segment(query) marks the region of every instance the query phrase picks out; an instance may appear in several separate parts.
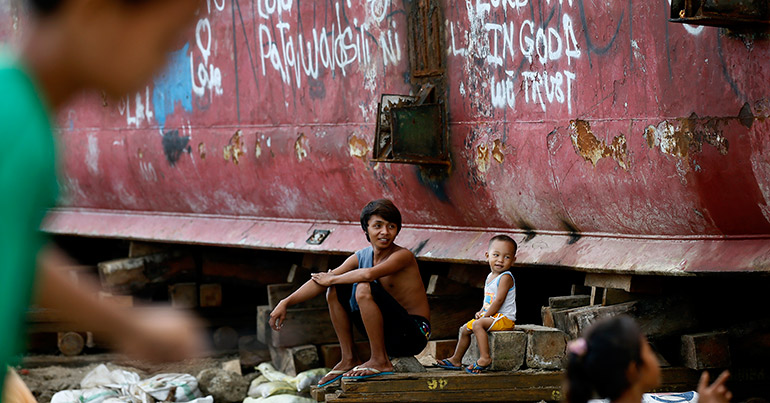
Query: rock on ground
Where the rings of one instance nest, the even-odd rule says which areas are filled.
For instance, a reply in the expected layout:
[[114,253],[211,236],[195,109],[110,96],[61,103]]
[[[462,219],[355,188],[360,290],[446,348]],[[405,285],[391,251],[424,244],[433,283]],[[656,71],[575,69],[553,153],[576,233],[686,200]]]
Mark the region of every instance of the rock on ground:
[[229,372],[219,368],[210,368],[200,372],[197,377],[199,383],[199,387],[204,395],[211,395],[216,402],[238,402],[243,401],[247,394],[249,383],[243,376]]

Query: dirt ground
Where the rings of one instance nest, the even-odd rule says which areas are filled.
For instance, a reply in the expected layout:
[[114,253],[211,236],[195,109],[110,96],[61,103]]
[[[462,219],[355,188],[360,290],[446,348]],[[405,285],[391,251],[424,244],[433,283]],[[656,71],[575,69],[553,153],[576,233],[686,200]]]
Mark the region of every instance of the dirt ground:
[[94,368],[103,363],[111,370],[120,368],[138,373],[142,379],[161,373],[185,373],[196,376],[204,369],[211,368],[221,368],[223,363],[238,357],[230,356],[189,360],[183,362],[154,365],[125,359],[109,354],[82,356],[69,359],[59,356],[31,356],[24,360],[24,364],[16,370],[40,403],[49,403],[53,395],[58,391],[72,389],[80,389],[80,381]]

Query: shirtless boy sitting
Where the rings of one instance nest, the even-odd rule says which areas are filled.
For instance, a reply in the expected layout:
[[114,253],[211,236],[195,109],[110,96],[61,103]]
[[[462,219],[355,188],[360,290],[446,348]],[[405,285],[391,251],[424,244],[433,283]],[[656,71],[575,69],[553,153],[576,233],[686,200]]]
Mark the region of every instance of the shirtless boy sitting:
[[[311,279],[277,305],[270,315],[270,327],[279,331],[284,322],[287,308],[293,305],[310,299],[325,290],[332,323],[341,347],[341,361],[324,377],[319,381],[319,386],[325,386],[343,378],[362,379],[392,373],[393,367],[388,357],[413,356],[423,350],[430,334],[429,307],[425,290],[415,257],[410,251],[395,244],[394,240],[401,228],[401,213],[390,200],[380,199],[371,202],[364,207],[360,217],[363,230],[371,246],[358,251],[337,268],[324,273],[314,273]],[[371,349],[371,358],[362,364],[354,349],[352,323],[368,336]]]

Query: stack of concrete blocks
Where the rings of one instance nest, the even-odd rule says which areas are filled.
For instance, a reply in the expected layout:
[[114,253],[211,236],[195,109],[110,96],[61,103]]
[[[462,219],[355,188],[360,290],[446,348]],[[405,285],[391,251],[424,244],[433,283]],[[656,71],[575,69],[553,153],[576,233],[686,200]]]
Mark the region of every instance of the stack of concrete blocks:
[[[568,337],[562,330],[536,325],[517,325],[513,331],[494,331],[488,333],[489,339],[490,354],[493,360],[488,370],[505,371],[514,371],[524,368],[547,370],[561,369],[566,352],[566,348]],[[472,335],[471,345],[463,358],[463,365],[469,365],[477,361],[480,355],[475,335]]]

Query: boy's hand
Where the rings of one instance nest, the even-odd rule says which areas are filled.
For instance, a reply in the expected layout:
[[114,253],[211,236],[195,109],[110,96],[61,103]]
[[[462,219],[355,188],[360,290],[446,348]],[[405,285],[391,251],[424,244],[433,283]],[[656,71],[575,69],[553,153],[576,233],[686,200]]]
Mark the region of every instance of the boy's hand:
[[281,300],[276,306],[270,315],[269,324],[271,328],[277,331],[281,331],[280,330],[284,324],[286,316],[286,304]]
[[312,280],[319,285],[324,287],[328,287],[332,285],[332,279],[336,276],[330,271],[326,272],[314,273],[311,276]]
[[480,311],[478,311],[475,315],[475,319],[479,319],[479,318],[483,317],[485,312],[482,310]]
[[708,384],[709,380],[709,374],[704,371],[701,377],[697,390],[699,397],[699,402],[704,403],[716,403],[729,402],[732,398],[732,393],[727,388],[725,384],[730,375],[728,371],[723,371],[710,387]]
[[134,358],[153,362],[176,361],[203,355],[205,348],[205,341],[202,323],[195,317],[185,312],[169,308],[151,308],[131,311],[126,314],[128,325],[125,332],[120,332],[113,335],[116,345],[121,351]]

